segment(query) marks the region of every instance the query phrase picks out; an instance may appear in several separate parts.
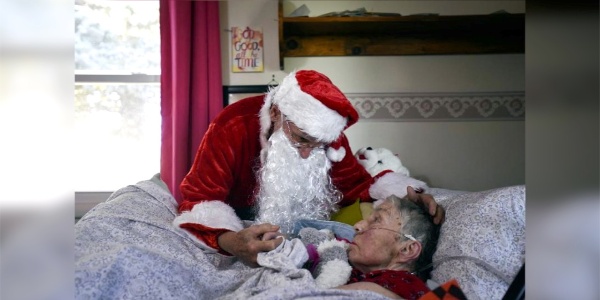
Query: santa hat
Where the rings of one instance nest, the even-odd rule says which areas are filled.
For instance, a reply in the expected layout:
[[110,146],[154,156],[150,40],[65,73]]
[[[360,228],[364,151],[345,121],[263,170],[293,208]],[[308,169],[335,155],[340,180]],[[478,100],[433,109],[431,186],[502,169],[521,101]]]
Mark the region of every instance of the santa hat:
[[[268,117],[268,111],[272,103],[276,104],[283,115],[306,133],[320,141],[330,143],[336,140],[342,131],[358,121],[358,114],[350,102],[345,96],[331,81],[328,77],[314,70],[300,70],[289,74],[284,78],[279,86],[270,91],[266,97],[261,116],[261,122],[268,122],[260,127],[267,132],[271,121]],[[263,120],[266,113],[267,119]]]

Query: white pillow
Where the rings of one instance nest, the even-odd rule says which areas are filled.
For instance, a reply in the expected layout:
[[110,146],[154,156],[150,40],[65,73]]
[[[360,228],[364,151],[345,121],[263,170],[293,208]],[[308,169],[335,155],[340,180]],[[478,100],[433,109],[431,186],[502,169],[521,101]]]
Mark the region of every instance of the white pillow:
[[525,185],[494,189],[487,191],[451,195],[445,199],[436,199],[446,210],[446,220],[441,229],[437,249],[433,256],[434,268],[431,273],[433,281],[442,283],[452,279],[456,279],[469,300],[484,299],[501,299],[524,262],[525,256]]

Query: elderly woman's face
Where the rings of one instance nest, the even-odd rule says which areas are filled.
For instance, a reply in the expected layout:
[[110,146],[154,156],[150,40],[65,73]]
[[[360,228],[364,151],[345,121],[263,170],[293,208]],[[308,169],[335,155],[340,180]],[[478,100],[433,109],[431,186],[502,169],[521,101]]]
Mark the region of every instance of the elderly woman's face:
[[368,219],[357,222],[354,227],[357,231],[353,241],[348,250],[348,257],[353,266],[362,271],[367,272],[382,269],[387,269],[394,264],[393,260],[401,249],[397,239],[401,226],[401,222],[400,215],[391,201],[387,200],[375,209]]

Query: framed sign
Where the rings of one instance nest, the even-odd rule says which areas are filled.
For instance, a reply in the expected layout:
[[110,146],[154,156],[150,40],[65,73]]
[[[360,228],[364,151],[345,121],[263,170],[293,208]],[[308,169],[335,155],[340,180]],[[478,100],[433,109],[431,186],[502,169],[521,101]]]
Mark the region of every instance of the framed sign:
[[275,87],[272,85],[238,85],[234,86],[223,86],[223,105],[224,107],[241,99],[249,97],[267,93],[271,87]]
[[263,53],[264,48],[263,41],[263,35],[262,28],[252,28],[245,26],[247,27],[232,27],[232,73],[249,72],[263,72],[264,68]]

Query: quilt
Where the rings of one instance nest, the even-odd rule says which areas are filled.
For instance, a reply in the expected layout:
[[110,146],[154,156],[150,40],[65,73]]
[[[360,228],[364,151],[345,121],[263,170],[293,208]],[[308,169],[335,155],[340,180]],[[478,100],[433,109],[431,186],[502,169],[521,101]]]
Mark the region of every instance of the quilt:
[[298,245],[287,243],[276,251],[260,254],[258,260],[262,267],[250,268],[234,258],[216,253],[207,253],[191,238],[171,224],[177,213],[177,203],[168,190],[155,180],[147,180],[121,189],[112,194],[108,199],[91,210],[75,224],[75,299],[388,299],[370,291],[356,291],[318,288],[307,270],[299,268],[289,255]]

